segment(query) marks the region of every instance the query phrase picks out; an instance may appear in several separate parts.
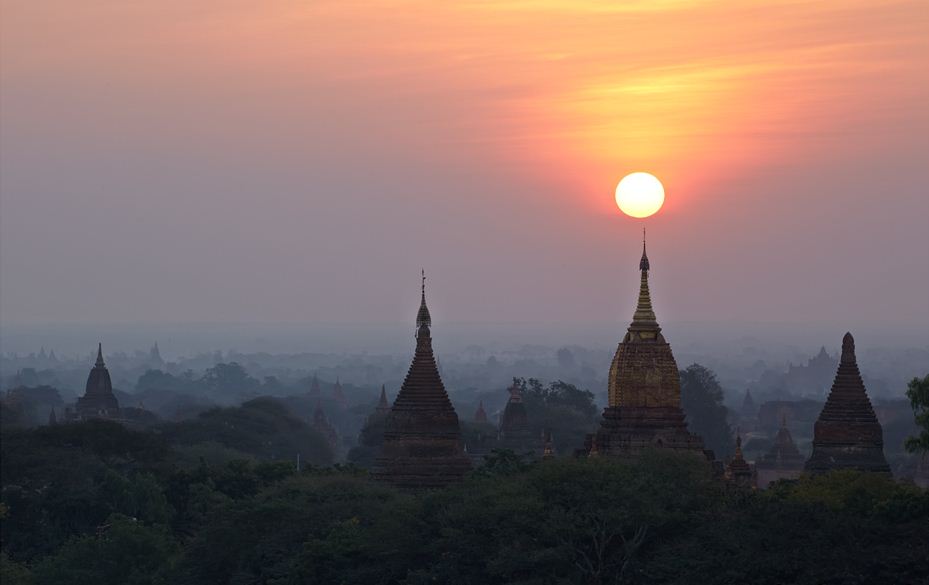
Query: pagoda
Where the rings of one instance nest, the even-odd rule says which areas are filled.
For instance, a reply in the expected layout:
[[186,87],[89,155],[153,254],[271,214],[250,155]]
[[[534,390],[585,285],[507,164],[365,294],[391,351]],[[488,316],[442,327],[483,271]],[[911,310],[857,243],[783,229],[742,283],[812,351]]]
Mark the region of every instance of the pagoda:
[[644,449],[655,448],[690,451],[704,455],[704,447],[702,439],[688,431],[681,403],[679,371],[670,346],[663,336],[652,307],[648,284],[650,265],[643,236],[643,250],[639,265],[641,276],[637,307],[630,325],[613,358],[608,377],[608,406],[604,409],[599,430],[587,440],[585,448],[589,453],[594,446],[598,454],[616,456],[635,456]]
[[378,404],[375,410],[375,415],[378,416],[382,415],[385,416],[390,412],[390,406],[387,398],[386,391],[386,386],[382,384],[382,386]]
[[344,406],[346,402],[345,394],[344,394],[342,386],[338,377],[333,388],[333,398],[336,403],[340,406]]
[[481,400],[478,407],[476,411],[473,419],[475,423],[488,423],[488,418],[484,408]]
[[509,397],[500,419],[499,442],[501,447],[521,454],[535,450],[534,437],[529,425],[528,417],[519,386],[515,383],[508,388]]
[[318,399],[314,414],[312,427],[322,435],[334,452],[338,450],[339,444],[338,435],[335,429],[329,421],[323,409],[321,402]]
[[78,398],[75,407],[75,414],[77,419],[104,418],[119,418],[119,406],[118,401],[113,392],[111,378],[102,355],[102,344],[98,344],[98,352],[95,364],[90,373],[86,383],[84,396]]
[[416,349],[409,371],[397,395],[387,419],[382,448],[372,473],[375,479],[405,489],[439,488],[460,481],[471,468],[471,461],[463,449],[458,417],[447,394],[437,368],[431,341],[431,317],[425,301],[425,277],[423,274],[421,303],[417,316]]
[[836,469],[852,469],[890,474],[890,470],[883,452],[883,432],[866,392],[857,364],[853,336],[847,332],[843,339],[841,356],[836,375],[825,404],[814,426],[813,449],[810,457],[805,466],[806,471],[814,474],[823,473]]
[[744,487],[755,487],[755,478],[754,473],[750,465],[744,458],[741,446],[742,445],[741,436],[737,434],[735,453],[726,467],[724,476],[726,480],[736,485]]
[[317,375],[314,373],[310,384],[309,395],[312,397],[320,397],[321,393],[320,387]]
[[776,435],[772,447],[755,463],[758,487],[765,488],[771,483],[780,479],[797,479],[804,469],[805,458],[800,452],[796,445],[786,424],[786,415],[782,419],[781,426]]

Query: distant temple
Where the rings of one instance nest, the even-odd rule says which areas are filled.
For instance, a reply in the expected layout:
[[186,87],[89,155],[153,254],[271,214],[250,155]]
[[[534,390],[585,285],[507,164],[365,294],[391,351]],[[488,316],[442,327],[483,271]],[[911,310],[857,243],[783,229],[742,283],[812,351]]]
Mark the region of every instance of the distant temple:
[[421,304],[417,316],[416,350],[410,368],[388,416],[381,453],[372,472],[374,478],[405,489],[433,488],[442,487],[461,480],[471,467],[471,461],[463,450],[458,417],[446,392],[437,368],[431,341],[431,317],[425,301],[425,277],[423,276]]
[[322,407],[321,401],[317,401],[317,403],[314,414],[312,427],[322,435],[335,453],[339,447],[338,434],[329,421]]
[[321,394],[320,387],[317,375],[314,373],[310,384],[309,395],[312,397],[319,397]]
[[744,487],[755,487],[756,482],[755,477],[755,473],[751,466],[744,458],[741,446],[742,445],[741,436],[737,434],[735,453],[726,467],[725,472],[725,479],[736,485]]
[[531,452],[535,453],[538,451],[537,440],[530,427],[527,413],[519,387],[515,383],[508,388],[509,398],[501,416],[499,432],[499,444],[501,448],[510,450],[520,454]]
[[346,402],[346,398],[344,394],[343,389],[338,376],[333,389],[333,398],[336,403],[341,406],[345,405]]
[[382,384],[382,386],[378,404],[375,410],[374,416],[387,416],[390,411],[390,406],[387,398],[385,385]]
[[488,418],[486,412],[483,406],[483,402],[480,400],[478,408],[475,413],[474,418],[474,422],[479,423],[488,423]]
[[889,474],[890,470],[883,452],[883,432],[866,392],[857,364],[853,336],[847,332],[843,339],[841,358],[836,375],[824,407],[815,424],[812,453],[805,467],[806,471],[816,474],[836,469],[855,469]]
[[105,418],[114,419],[119,418],[120,414],[118,401],[113,392],[110,375],[105,365],[102,353],[102,344],[98,344],[98,352],[95,364],[88,377],[85,388],[85,394],[77,399],[74,415],[70,418],[81,420],[96,418]]
[[798,449],[786,425],[786,417],[783,417],[781,426],[776,435],[772,447],[755,464],[757,476],[757,483],[759,488],[765,488],[771,483],[780,479],[795,479],[799,477],[803,470],[805,462],[805,458]]
[[663,337],[651,304],[648,285],[649,263],[643,238],[643,253],[640,261],[641,281],[637,307],[633,319],[623,340],[619,345],[610,368],[608,383],[608,405],[603,412],[600,428],[595,435],[589,437],[584,449],[592,456],[599,455],[630,456],[648,448],[660,448],[694,452],[704,455],[704,447],[702,439],[688,431],[681,405],[679,371],[669,345]]
[[150,350],[149,355],[147,361],[147,365],[157,368],[163,367],[165,363],[160,353],[160,350],[157,341],[156,341],[153,346]]
[[362,467],[370,468],[374,463],[375,458],[380,451],[383,441],[384,431],[390,408],[386,392],[386,387],[382,385],[378,402],[373,411],[367,417],[358,437],[358,443],[348,452],[348,460],[353,463]]

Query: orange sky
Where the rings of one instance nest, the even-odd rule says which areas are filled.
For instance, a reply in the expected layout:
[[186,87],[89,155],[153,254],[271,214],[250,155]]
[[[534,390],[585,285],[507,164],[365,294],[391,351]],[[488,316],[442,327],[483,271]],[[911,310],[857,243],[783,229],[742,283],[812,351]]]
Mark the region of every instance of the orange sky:
[[[397,276],[423,263],[450,267],[445,278],[449,314],[456,319],[596,319],[602,310],[624,314],[625,280],[600,268],[628,261],[602,253],[622,246],[640,224],[616,216],[612,188],[625,173],[643,169],[659,175],[669,192],[665,209],[652,222],[665,264],[677,274],[669,289],[698,283],[701,294],[666,293],[675,317],[687,319],[748,318],[759,313],[759,298],[773,290],[772,318],[881,319],[868,304],[886,270],[874,265],[882,255],[859,239],[864,229],[885,233],[910,279],[893,303],[927,322],[929,306],[908,289],[929,287],[928,236],[919,215],[929,211],[926,200],[929,75],[929,19],[924,2],[566,1],[511,2],[189,1],[34,0],[2,3],[2,151],[4,296],[0,301],[4,319],[236,319],[402,319],[403,304],[366,298],[367,278],[374,277],[396,298],[407,288]],[[83,290],[96,273],[67,248],[98,249],[105,240],[95,230],[111,229],[127,246],[108,259],[134,276],[103,312]],[[255,286],[219,300],[204,289],[230,287],[243,257],[254,264],[273,256],[280,264],[255,268],[263,280],[284,279],[286,292]],[[824,278],[817,304],[846,293],[856,302],[830,311],[799,306],[788,269],[797,266],[803,279]],[[690,268],[710,257],[753,268],[748,288],[735,297],[732,278]],[[566,266],[558,279],[591,283],[595,303],[575,306],[545,279],[552,266]],[[482,303],[472,292],[486,282],[497,282],[509,299],[528,286],[541,291],[535,304]],[[143,309],[126,298],[195,276],[203,265],[215,266],[208,284],[180,292],[172,285]],[[822,277],[827,257],[846,273],[862,256],[873,258],[860,285]],[[378,267],[365,277],[342,268],[369,263],[373,246]],[[42,293],[61,271],[71,275],[58,292]],[[325,259],[307,252],[342,241]],[[299,265],[315,277],[291,275]],[[421,238],[435,243],[421,254]]]

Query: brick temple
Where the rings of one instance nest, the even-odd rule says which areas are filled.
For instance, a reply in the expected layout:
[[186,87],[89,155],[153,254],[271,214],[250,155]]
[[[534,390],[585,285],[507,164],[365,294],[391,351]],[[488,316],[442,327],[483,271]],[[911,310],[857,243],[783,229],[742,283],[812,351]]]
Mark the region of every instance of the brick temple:
[[382,449],[372,472],[374,479],[406,489],[438,488],[460,481],[471,468],[470,458],[464,453],[461,438],[459,420],[442,382],[433,352],[431,337],[431,317],[425,301],[425,277],[423,277],[421,304],[417,316],[416,350],[411,365],[387,418]]
[[758,488],[765,488],[771,483],[780,479],[796,479],[802,474],[806,458],[800,452],[792,437],[786,423],[786,415],[782,419],[782,424],[775,437],[771,448],[759,459],[755,463]]
[[98,344],[98,352],[95,364],[89,373],[85,388],[85,394],[77,399],[74,413],[67,418],[74,420],[84,420],[98,418],[115,419],[119,418],[120,414],[118,401],[113,392],[111,378],[108,370],[105,365],[102,352],[102,344]]
[[853,337],[847,332],[843,339],[841,356],[836,375],[826,402],[815,424],[812,453],[805,466],[805,471],[816,474],[836,469],[855,469],[889,474],[890,470],[883,452],[883,432],[869,399],[858,368]]
[[641,275],[638,303],[631,323],[613,358],[608,377],[608,405],[603,411],[600,428],[595,435],[589,436],[585,448],[591,454],[621,456],[635,455],[647,448],[671,449],[705,454],[702,439],[688,431],[681,405],[679,371],[670,346],[661,333],[651,302],[648,281],[650,266],[643,238],[643,249],[639,267]]

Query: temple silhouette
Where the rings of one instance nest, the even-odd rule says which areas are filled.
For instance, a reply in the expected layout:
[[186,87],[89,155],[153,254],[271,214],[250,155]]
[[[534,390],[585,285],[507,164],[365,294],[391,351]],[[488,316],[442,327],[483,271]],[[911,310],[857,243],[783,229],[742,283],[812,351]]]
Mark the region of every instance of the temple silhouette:
[[891,473],[883,452],[883,432],[869,399],[858,368],[855,352],[854,337],[847,332],[843,339],[841,356],[837,372],[826,402],[814,426],[813,450],[804,470],[815,474],[837,469],[852,469],[885,473]]
[[84,395],[77,399],[74,411],[66,413],[66,419],[73,421],[96,419],[118,419],[120,415],[119,403],[113,392],[111,378],[108,370],[105,365],[102,352],[102,343],[99,343],[96,361],[88,376]]
[[693,452],[704,455],[704,445],[701,438],[688,431],[681,405],[679,371],[670,346],[662,334],[652,307],[648,283],[650,264],[646,250],[643,231],[643,247],[639,267],[641,278],[637,306],[631,323],[613,358],[608,377],[608,405],[603,412],[599,430],[586,441],[585,450],[589,455],[634,456],[646,449],[654,448]]
[[458,417],[445,389],[438,370],[432,348],[431,319],[425,296],[425,277],[423,273],[421,301],[416,320],[416,348],[412,362],[387,418],[381,452],[372,471],[374,479],[405,489],[442,487],[461,480],[471,468],[471,461],[463,449]]

